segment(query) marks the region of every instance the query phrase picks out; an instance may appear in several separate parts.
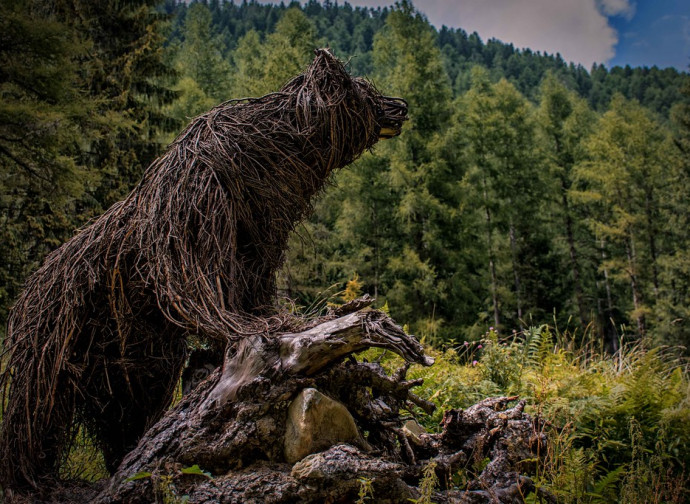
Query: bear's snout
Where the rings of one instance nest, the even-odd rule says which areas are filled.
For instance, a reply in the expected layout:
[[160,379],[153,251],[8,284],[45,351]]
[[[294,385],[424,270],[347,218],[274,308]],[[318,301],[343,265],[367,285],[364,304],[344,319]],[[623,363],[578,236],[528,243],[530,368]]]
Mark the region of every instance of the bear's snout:
[[408,119],[407,113],[408,107],[407,102],[401,98],[385,97],[382,97],[382,108],[380,117],[378,119],[378,123],[380,128],[379,135],[379,139],[388,139],[400,135],[403,122]]

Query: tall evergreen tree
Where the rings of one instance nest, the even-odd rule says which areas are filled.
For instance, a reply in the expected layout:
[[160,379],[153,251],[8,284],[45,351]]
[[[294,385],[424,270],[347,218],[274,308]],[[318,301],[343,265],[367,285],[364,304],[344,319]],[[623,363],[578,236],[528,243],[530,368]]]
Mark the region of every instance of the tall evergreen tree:
[[492,85],[487,72],[477,66],[473,71],[473,86],[462,98],[457,118],[460,125],[459,134],[464,136],[463,162],[467,164],[465,178],[472,190],[469,194],[473,205],[481,215],[481,233],[484,251],[486,278],[489,294],[489,317],[495,327],[507,325],[516,326],[529,314],[539,318],[559,304],[557,296],[547,299],[540,295],[540,286],[554,268],[543,214],[544,195],[546,184],[540,158],[534,144],[535,127],[531,107],[514,86],[504,80]]
[[[569,271],[568,275],[560,279],[563,283],[561,287],[571,286],[574,311],[567,305],[566,313],[578,313],[581,328],[586,328],[590,321],[593,309],[592,300],[596,295],[592,293],[592,283],[594,262],[585,259],[592,256],[591,250],[594,239],[582,223],[582,218],[571,200],[570,191],[573,181],[573,168],[583,157],[583,142],[590,133],[595,119],[586,102],[564,86],[553,74],[548,74],[541,85],[541,96],[538,115],[539,146],[545,159],[553,185],[555,222],[553,227],[556,231],[554,237],[557,249],[565,247],[568,260],[563,262],[564,271]],[[602,318],[608,320],[612,315],[609,308]]]
[[437,336],[439,326],[448,318],[445,308],[447,301],[448,281],[453,271],[451,256],[455,248],[448,240],[455,237],[447,233],[451,225],[454,194],[449,190],[446,166],[439,162],[434,154],[433,140],[448,123],[450,112],[450,85],[442,63],[441,54],[435,42],[435,34],[425,17],[413,9],[411,2],[401,1],[387,16],[385,25],[374,38],[374,81],[389,93],[404,97],[408,101],[410,120],[399,140],[380,147],[384,165],[379,173],[389,187],[393,198],[393,213],[389,226],[396,231],[397,237],[387,263],[386,274],[388,285],[386,296],[393,312],[404,319],[415,322],[417,332]]
[[0,316],[4,318],[7,307],[26,275],[37,266],[45,255],[68,237],[76,226],[124,195],[140,177],[143,169],[159,151],[158,134],[173,125],[159,107],[173,97],[164,83],[170,71],[162,62],[161,15],[154,10],[154,0],[123,3],[117,1],[91,2],[60,0],[27,3],[8,0],[0,3],[2,30],[0,83],[3,98],[0,104],[0,153],[2,172],[0,184],[3,226],[2,262],[0,276],[3,282]]
[[592,232],[607,245],[606,258],[601,267],[612,271],[614,279],[627,284],[631,303],[629,314],[637,333],[642,336],[646,334],[654,305],[659,298],[660,280],[660,257],[663,245],[665,224],[661,207],[661,194],[668,183],[666,168],[669,164],[664,147],[666,133],[647,111],[636,102],[626,100],[622,95],[615,95],[608,111],[602,116],[595,132],[586,143],[589,160],[577,165],[576,174],[585,189],[573,193],[596,209],[591,212],[589,222]]
[[184,38],[176,59],[176,65],[179,73],[194,80],[206,96],[217,101],[222,101],[230,98],[229,93],[230,65],[224,54],[225,48],[220,36],[213,32],[211,12],[207,6],[201,3],[194,3],[188,9],[184,24]]
[[187,10],[181,35],[183,39],[174,56],[174,64],[180,78],[175,87],[179,97],[163,109],[181,123],[186,123],[189,119],[230,98],[231,91],[230,78],[230,64],[224,55],[225,47],[219,35],[215,35],[213,31],[211,11],[204,3],[194,3]]
[[543,305],[539,296],[541,284],[552,268],[548,266],[549,247],[548,232],[543,219],[545,184],[543,166],[534,142],[535,130],[532,107],[513,85],[503,78],[493,88],[498,116],[496,144],[492,148],[492,155],[495,159],[496,167],[495,192],[504,204],[505,216],[496,215],[504,222],[500,223],[507,235],[510,251],[510,267],[512,279],[511,319],[514,327],[522,324],[529,314],[540,320],[546,312],[551,312],[558,301],[555,291],[547,307]]
[[232,85],[233,93],[239,97],[243,97],[260,96],[268,92],[267,86],[262,82],[265,74],[265,63],[263,55],[264,50],[259,33],[255,30],[251,30],[239,40],[238,45],[233,54],[234,70]]
[[80,147],[95,139],[102,124],[98,116],[92,112],[98,105],[97,100],[83,94],[73,84],[80,79],[79,60],[88,56],[88,45],[62,23],[25,2],[2,1],[0,7],[0,134],[0,334],[4,333],[7,310],[28,273],[35,269],[43,256],[67,238],[74,226],[75,203],[97,180],[80,161]]
[[483,231],[479,234],[484,244],[484,251],[483,255],[486,259],[488,277],[485,284],[489,286],[491,320],[497,329],[501,324],[501,302],[499,298],[499,280],[497,272],[497,255],[499,248],[496,243],[496,215],[499,211],[500,200],[493,194],[493,176],[494,168],[491,155],[491,137],[495,138],[495,114],[492,110],[493,93],[487,72],[479,67],[475,67],[472,72],[472,87],[462,98],[460,117],[462,124],[462,131],[465,141],[464,161],[468,164],[468,170],[465,176],[471,186],[475,188],[473,202],[480,211]]
[[250,31],[239,41],[237,49],[234,54],[235,68],[233,91],[238,96],[259,96],[277,90],[291,78],[302,71],[313,56],[313,51],[317,45],[315,28],[312,23],[299,8],[295,7],[286,10],[278,22],[275,31],[267,36],[262,44],[256,32]]
[[666,200],[665,211],[666,224],[665,228],[670,236],[671,244],[661,256],[661,280],[662,286],[660,296],[655,313],[660,324],[654,334],[658,343],[673,343],[690,347],[690,233],[690,207],[687,202],[690,192],[690,80],[687,76],[681,91],[686,100],[675,105],[671,115],[675,129],[669,166],[671,183],[667,186],[664,196]]
[[102,131],[100,137],[82,150],[83,162],[103,175],[91,201],[97,211],[122,198],[140,178],[145,168],[163,150],[159,136],[176,128],[180,125],[164,112],[162,106],[171,102],[176,97],[170,86],[174,73],[163,57],[163,26],[166,21],[165,16],[156,10],[157,0],[134,0],[124,3],[117,0],[107,0],[96,2],[85,2],[78,0],[51,0],[45,3],[45,8],[90,46],[88,57],[81,62],[81,79],[78,85],[83,91],[99,101],[98,114],[108,119],[108,127]]

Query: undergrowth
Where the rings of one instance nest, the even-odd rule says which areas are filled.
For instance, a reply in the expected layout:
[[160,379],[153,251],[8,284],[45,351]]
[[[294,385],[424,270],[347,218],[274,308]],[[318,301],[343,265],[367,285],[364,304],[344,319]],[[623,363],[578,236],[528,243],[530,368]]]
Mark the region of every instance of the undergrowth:
[[[433,415],[427,416],[419,412],[418,419],[429,431],[437,430],[444,410],[467,407],[488,396],[517,395],[528,401],[527,412],[547,419],[547,432],[550,442],[537,470],[536,484],[557,497],[559,503],[684,503],[690,499],[688,472],[690,465],[690,384],[687,362],[670,348],[647,349],[642,343],[624,344],[614,356],[595,349],[590,344],[576,350],[569,335],[545,325],[513,333],[505,337],[491,328],[480,341],[453,343],[442,350],[427,350],[437,361],[430,369],[414,365],[408,374],[409,378],[424,378],[424,383],[415,393],[435,402],[438,407]],[[379,360],[391,370],[402,363],[397,357],[378,351],[370,351],[366,358]],[[532,495],[527,502],[538,502],[538,498]]]

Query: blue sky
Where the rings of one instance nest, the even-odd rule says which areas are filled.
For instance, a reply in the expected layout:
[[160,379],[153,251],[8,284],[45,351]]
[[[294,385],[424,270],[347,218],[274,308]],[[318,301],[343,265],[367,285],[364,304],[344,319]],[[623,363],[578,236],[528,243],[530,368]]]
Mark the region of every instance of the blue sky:
[[660,67],[672,66],[687,72],[690,64],[690,0],[647,0],[636,2],[634,15],[630,20],[620,15],[610,19],[611,26],[618,32],[619,41],[616,47],[616,53],[610,62],[615,65],[648,66],[656,65]]
[[[417,9],[425,13],[432,24],[438,27],[444,25],[462,28],[468,32],[477,31],[483,40],[494,38],[513,43],[517,48],[526,48],[552,54],[558,52],[568,61],[579,63],[589,69],[594,62],[603,63],[610,67],[616,65],[673,67],[687,72],[690,64],[690,0],[413,0]],[[374,6],[391,5],[394,1],[362,0],[347,0],[353,5],[365,5]]]

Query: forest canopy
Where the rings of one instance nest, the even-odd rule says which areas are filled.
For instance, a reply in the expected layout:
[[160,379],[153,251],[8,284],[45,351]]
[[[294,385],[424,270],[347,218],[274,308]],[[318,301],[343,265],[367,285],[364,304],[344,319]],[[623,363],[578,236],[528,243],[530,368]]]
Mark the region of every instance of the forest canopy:
[[435,28],[407,0],[388,8],[365,8],[327,1],[273,5],[256,3],[155,1],[99,2],[90,7],[68,0],[24,3],[5,0],[0,5],[0,209],[0,321],[4,330],[7,312],[29,273],[80,226],[128,193],[151,161],[190,118],[225,100],[270,93],[306,66],[315,47],[328,46],[356,73],[410,102],[410,120],[398,142],[382,146],[336,176],[335,185],[322,196],[311,219],[295,235],[279,282],[285,295],[306,307],[367,292],[416,334],[437,345],[480,338],[489,326],[512,332],[543,321],[571,329],[577,338],[614,351],[625,337],[667,344],[690,344],[690,241],[688,234],[690,179],[690,85],[687,73],[671,69],[592,66],[589,70],[554,55],[524,50],[457,29]]

